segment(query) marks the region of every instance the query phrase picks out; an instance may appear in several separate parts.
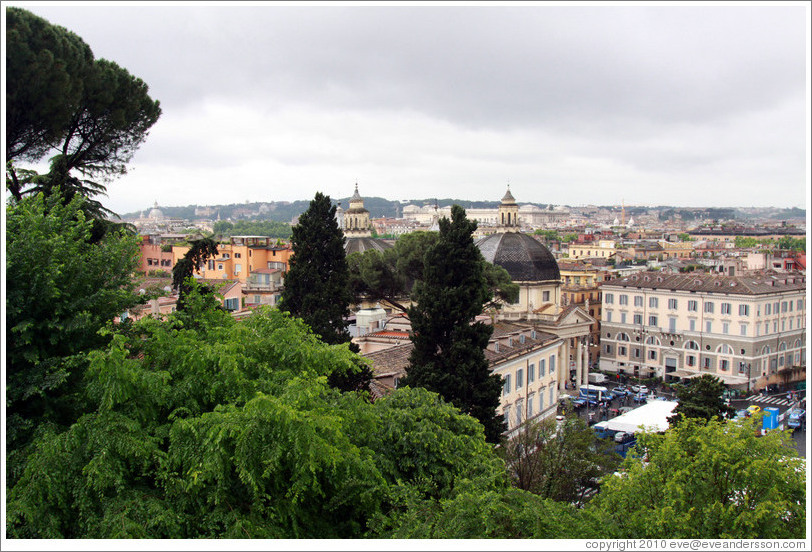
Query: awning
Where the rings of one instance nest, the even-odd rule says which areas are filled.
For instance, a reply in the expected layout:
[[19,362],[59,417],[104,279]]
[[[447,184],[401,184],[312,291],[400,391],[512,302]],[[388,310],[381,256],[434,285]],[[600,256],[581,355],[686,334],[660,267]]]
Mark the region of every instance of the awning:
[[747,383],[747,378],[743,376],[737,376],[715,373],[717,374],[710,374],[720,379],[724,384],[729,385],[742,385]]
[[703,374],[699,372],[682,370],[676,370],[671,372],[667,372],[666,375],[679,377],[682,378],[690,378],[697,377]]

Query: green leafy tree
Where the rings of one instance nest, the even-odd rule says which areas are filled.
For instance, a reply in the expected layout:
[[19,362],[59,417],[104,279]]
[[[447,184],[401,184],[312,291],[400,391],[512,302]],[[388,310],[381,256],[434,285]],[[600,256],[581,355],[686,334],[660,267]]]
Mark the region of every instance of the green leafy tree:
[[131,276],[137,265],[138,243],[135,236],[126,232],[110,232],[99,242],[92,242],[93,221],[86,218],[83,211],[84,198],[77,196],[66,203],[59,192],[47,197],[41,194],[10,202],[6,209],[6,312],[7,422],[10,480],[16,477],[17,458],[38,427],[47,423],[66,425],[73,422],[77,414],[75,388],[83,373],[82,353],[105,344],[109,338],[99,334],[99,330],[138,302]]
[[6,66],[7,74],[5,127],[7,150],[7,160],[17,159],[38,160],[66,134],[72,116],[78,108],[84,89],[84,79],[93,63],[93,52],[82,39],[66,29],[54,25],[24,9],[9,6],[6,10]]
[[669,423],[674,424],[682,417],[695,418],[706,420],[710,420],[714,417],[725,418],[736,412],[724,402],[723,395],[726,386],[715,376],[708,374],[704,374],[692,379],[690,385],[677,387],[677,394],[678,406],[674,409],[674,413],[669,419]]
[[[438,233],[417,231],[400,237],[394,247],[381,252],[374,250],[351,254],[348,258],[351,287],[356,297],[363,296],[370,300],[385,301],[403,312],[407,310],[407,301],[411,298],[415,283],[424,279],[424,254],[437,242]],[[515,302],[519,294],[519,286],[513,283],[505,269],[482,259],[483,271],[493,300],[485,306],[498,309],[501,304]]]
[[[126,166],[161,114],[160,103],[149,98],[147,85],[113,62],[102,59],[94,60],[88,47],[75,35],[17,8],[13,13],[13,39],[7,47],[7,63],[14,72],[9,78],[16,83],[7,97],[12,120],[7,130],[11,156],[7,158],[7,188],[18,201],[23,195],[41,192],[50,194],[59,187],[68,202],[75,193],[90,198],[106,192],[105,182],[126,172]],[[37,160],[49,152],[54,152],[48,174],[40,175],[30,170],[19,171],[10,161],[16,157]],[[96,218],[112,214],[97,201],[86,203],[87,212]],[[26,77],[36,79],[33,87]],[[82,178],[73,175],[71,171],[78,171]],[[33,67],[27,64],[35,59]]]
[[424,279],[416,284],[414,295],[417,304],[408,310],[412,326],[412,340],[414,344],[407,376],[402,384],[434,390],[446,400],[480,421],[485,428],[486,439],[493,443],[499,442],[504,428],[504,421],[495,414],[501,395],[501,378],[491,373],[484,352],[493,328],[475,320],[491,297],[484,273],[481,253],[474,244],[472,236],[477,222],[467,220],[464,209],[456,205],[452,209],[451,221],[444,217],[440,221],[440,231],[437,243],[424,254]]
[[[210,258],[216,258],[218,251],[217,243],[212,238],[202,238],[202,239],[191,241],[190,248],[184,256],[177,261],[172,271],[172,287],[178,291],[177,310],[182,311],[185,309],[186,298],[193,284],[192,280],[195,272]],[[211,295],[214,291],[209,288],[206,288]]]
[[561,422],[551,418],[527,424],[523,430],[504,444],[501,451],[516,487],[549,499],[582,507],[594,492],[599,489],[601,479],[615,470],[622,457],[612,452],[613,444],[596,438],[595,433],[581,417],[568,415]]
[[608,478],[599,494],[588,506],[597,517],[602,519],[610,538],[673,538],[803,539],[806,531],[806,471],[803,461],[797,457],[793,441],[786,432],[772,431],[761,437],[752,418],[730,422],[685,419],[663,434],[640,434],[635,454],[628,455],[622,466],[622,475]]
[[227,238],[231,236],[248,235],[255,235],[286,239],[290,238],[292,231],[290,223],[270,220],[256,221],[236,221],[236,222],[224,221],[219,221],[215,222],[213,230],[215,235],[222,238]]
[[318,192],[308,208],[300,217],[298,224],[294,226],[291,241],[293,252],[286,278],[280,308],[304,320],[325,343],[331,344],[348,343],[351,338],[347,329],[350,303],[354,300],[349,285],[349,273],[344,247],[344,236],[338,225],[335,215],[336,207],[331,205],[330,198]]
[[[299,217],[299,222],[293,229],[291,239],[292,255],[289,269],[286,275],[280,308],[302,319],[326,344],[348,344],[351,351],[358,352],[358,346],[352,343],[348,328],[349,305],[355,300],[350,286],[349,270],[344,247],[344,237],[335,217],[336,207],[332,205],[329,197],[317,192],[307,211]],[[359,362],[357,371],[348,374],[336,373],[329,376],[330,385],[345,391],[367,391],[373,374],[367,364]]]
[[516,488],[498,489],[487,489],[474,485],[469,485],[450,499],[442,501],[414,500],[409,503],[409,507],[390,512],[374,529],[374,536],[404,539],[590,539],[600,538],[604,528],[573,506],[544,498]]
[[[504,467],[484,440],[482,426],[424,389],[400,389],[372,404],[357,394],[342,394],[325,383],[328,374],[357,369],[357,357],[343,345],[324,345],[301,320],[268,307],[239,322],[208,304],[195,288],[190,292],[188,313],[174,313],[166,320],[142,319],[125,331],[114,334],[108,348],[91,353],[83,391],[90,408],[70,428],[41,435],[22,477],[8,490],[7,529],[11,538],[357,538],[370,535],[387,515],[399,512],[405,498],[434,501],[451,498],[472,481],[482,492],[504,488]],[[194,316],[199,324],[190,328],[181,316]]]

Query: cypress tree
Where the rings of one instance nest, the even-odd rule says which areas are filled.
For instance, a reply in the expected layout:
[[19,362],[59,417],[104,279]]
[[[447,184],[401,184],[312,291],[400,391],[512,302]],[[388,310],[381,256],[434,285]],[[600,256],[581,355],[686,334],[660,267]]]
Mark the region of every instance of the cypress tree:
[[424,279],[416,284],[414,296],[416,304],[408,310],[412,326],[414,348],[410,358],[410,366],[403,384],[422,387],[438,393],[447,401],[479,420],[485,428],[486,439],[493,443],[499,442],[504,428],[504,421],[496,416],[502,385],[500,377],[491,373],[484,351],[493,330],[491,326],[474,321],[491,297],[483,269],[484,263],[480,252],[474,244],[473,233],[477,226],[476,222],[468,220],[462,207],[453,205],[450,222],[446,217],[440,220],[440,230],[438,242],[426,251],[424,258]]
[[298,224],[292,228],[291,244],[293,251],[285,281],[280,308],[304,320],[317,335],[327,344],[337,344],[349,342],[351,337],[347,329],[346,319],[349,315],[349,306],[353,299],[349,284],[349,271],[344,248],[344,237],[335,216],[336,207],[331,205],[330,197],[318,192],[306,211],[300,216]]

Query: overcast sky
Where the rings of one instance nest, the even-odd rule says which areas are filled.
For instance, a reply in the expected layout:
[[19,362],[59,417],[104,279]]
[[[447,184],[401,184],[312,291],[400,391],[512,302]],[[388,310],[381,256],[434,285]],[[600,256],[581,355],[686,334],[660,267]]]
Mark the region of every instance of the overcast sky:
[[691,5],[531,4],[476,6],[261,4],[207,6],[194,4],[76,5],[6,2],[21,6],[82,36],[97,57],[113,60],[150,85],[150,95],[161,102],[163,113],[131,163],[129,174],[109,184],[105,205],[120,214],[149,207],[155,201],[164,206],[311,199],[318,190],[335,198],[351,196],[356,180],[362,195],[399,199],[443,197],[477,200],[500,200],[508,183],[518,203],[714,206],[806,206],[809,192],[809,3]]

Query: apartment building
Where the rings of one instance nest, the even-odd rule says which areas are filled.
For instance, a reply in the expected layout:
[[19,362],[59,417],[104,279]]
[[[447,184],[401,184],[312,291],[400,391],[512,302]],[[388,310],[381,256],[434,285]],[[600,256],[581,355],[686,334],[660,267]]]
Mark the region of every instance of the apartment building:
[[615,240],[597,240],[599,241],[584,244],[570,243],[567,252],[570,259],[580,259],[599,258],[608,259],[614,257],[617,251]]
[[657,272],[642,272],[602,283],[601,367],[603,371],[646,377],[662,377],[666,382],[687,379],[706,373],[715,375],[729,386],[748,391],[760,389],[769,383],[795,381],[805,374],[806,344],[806,277],[800,273],[778,273],[770,271],[741,276],[729,276],[714,274],[665,274]]
[[[212,279],[236,279],[245,284],[253,272],[264,269],[275,269],[283,272],[287,271],[289,261],[293,250],[287,245],[281,245],[277,239],[265,236],[232,236],[228,244],[218,244],[218,255],[216,259],[210,259],[200,267],[198,272],[203,278]],[[188,245],[176,245],[172,247],[173,265],[187,253],[190,248]]]
[[[497,414],[505,417],[510,435],[528,420],[539,420],[556,414],[559,395],[559,373],[563,369],[561,359],[565,353],[566,341],[558,336],[536,329],[533,325],[498,322],[494,324],[494,332],[485,351],[491,370],[502,378],[503,390]],[[376,345],[363,355],[371,362],[375,380],[381,389],[397,387],[401,378],[405,377],[413,345],[408,338],[408,332],[396,331],[383,331],[364,336],[364,345]]]

